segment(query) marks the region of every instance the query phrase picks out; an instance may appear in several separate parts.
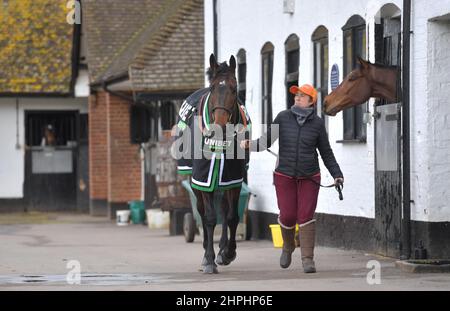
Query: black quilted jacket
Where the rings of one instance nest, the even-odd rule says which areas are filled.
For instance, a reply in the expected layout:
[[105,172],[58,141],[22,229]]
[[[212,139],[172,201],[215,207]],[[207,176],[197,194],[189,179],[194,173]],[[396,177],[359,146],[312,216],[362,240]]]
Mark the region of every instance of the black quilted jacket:
[[269,127],[264,135],[251,143],[251,151],[262,151],[270,147],[273,142],[279,138],[279,154],[278,165],[276,171],[289,176],[298,177],[314,175],[320,171],[318,159],[317,148],[319,151],[323,161],[333,178],[344,177],[331,149],[323,120],[314,113],[306,121],[303,126],[299,126],[295,117],[291,110],[284,110],[277,115],[272,124],[279,124],[279,133],[277,133]]

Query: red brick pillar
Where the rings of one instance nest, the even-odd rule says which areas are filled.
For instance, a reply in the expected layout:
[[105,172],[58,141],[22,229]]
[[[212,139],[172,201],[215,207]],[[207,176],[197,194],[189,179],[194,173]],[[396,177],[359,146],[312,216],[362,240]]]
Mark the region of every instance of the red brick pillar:
[[141,200],[141,162],[139,148],[139,144],[131,144],[130,137],[130,103],[125,100],[107,93],[107,109],[106,113],[107,119],[107,144],[108,148],[107,163],[108,169],[107,173],[108,205],[108,216],[113,219],[116,215],[116,210],[123,209],[128,209],[128,202],[132,200]]
[[107,182],[107,158],[108,153],[107,146],[107,93],[103,92],[99,92],[89,97],[89,180],[90,186],[89,190],[90,200],[90,214],[93,216],[107,216],[107,197],[108,193]]

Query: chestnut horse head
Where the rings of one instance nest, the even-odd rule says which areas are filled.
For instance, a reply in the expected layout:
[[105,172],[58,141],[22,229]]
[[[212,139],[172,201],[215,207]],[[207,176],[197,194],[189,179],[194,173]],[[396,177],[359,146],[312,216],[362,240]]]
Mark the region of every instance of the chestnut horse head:
[[227,123],[235,123],[238,117],[239,117],[237,91],[237,83],[235,74],[236,66],[236,61],[233,55],[229,60],[229,65],[225,62],[218,64],[214,55],[215,54],[211,54],[210,59],[210,67],[208,71],[210,86],[209,110],[213,123],[224,128]]
[[397,67],[373,64],[358,57],[358,61],[360,67],[352,71],[337,88],[324,98],[324,112],[328,115],[334,116],[344,109],[356,106],[365,102],[371,97],[375,97],[385,99],[391,102],[399,101],[397,90],[397,84],[399,71]]

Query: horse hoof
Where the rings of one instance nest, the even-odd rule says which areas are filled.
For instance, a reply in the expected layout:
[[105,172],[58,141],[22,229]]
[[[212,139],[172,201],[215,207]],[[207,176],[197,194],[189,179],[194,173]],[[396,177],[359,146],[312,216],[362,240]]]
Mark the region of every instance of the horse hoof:
[[226,266],[230,264],[231,262],[235,260],[236,256],[236,251],[232,257],[230,257],[230,258],[225,255],[225,253],[220,253],[217,255],[216,262],[219,265]]
[[199,271],[202,272],[205,268],[206,264],[207,266],[207,261],[206,257],[203,257],[201,265],[199,268]]
[[225,265],[224,263],[223,256],[220,254],[218,254],[216,258],[216,264],[221,265]]
[[203,268],[203,273],[206,274],[217,274],[218,272],[217,266],[213,264],[208,264],[210,265],[205,265]]

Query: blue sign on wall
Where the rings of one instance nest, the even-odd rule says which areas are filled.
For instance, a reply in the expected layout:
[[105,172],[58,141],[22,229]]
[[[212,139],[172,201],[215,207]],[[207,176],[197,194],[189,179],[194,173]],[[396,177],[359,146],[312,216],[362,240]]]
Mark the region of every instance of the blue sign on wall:
[[337,64],[335,64],[332,66],[331,73],[330,81],[331,85],[331,89],[334,91],[337,88],[340,83],[339,82],[339,69]]

